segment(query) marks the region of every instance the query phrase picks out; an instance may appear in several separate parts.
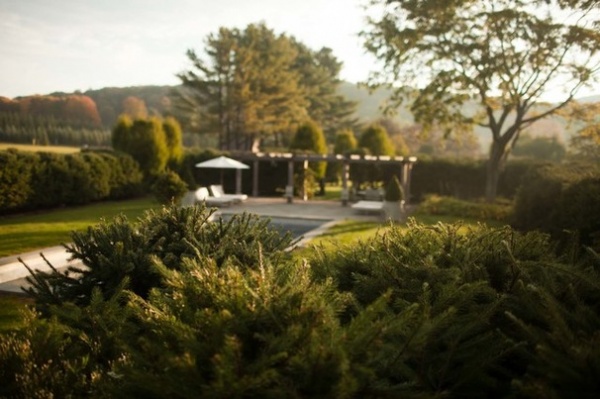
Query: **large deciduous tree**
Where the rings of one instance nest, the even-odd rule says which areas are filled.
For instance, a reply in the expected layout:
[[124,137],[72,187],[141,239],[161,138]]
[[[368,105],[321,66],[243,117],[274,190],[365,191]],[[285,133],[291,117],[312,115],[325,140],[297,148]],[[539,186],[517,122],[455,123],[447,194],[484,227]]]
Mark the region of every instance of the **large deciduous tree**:
[[[364,33],[368,50],[376,55],[383,63],[382,72],[372,75],[371,84],[391,84],[395,87],[393,102],[409,101],[416,120],[426,128],[441,127],[454,132],[477,125],[488,128],[492,136],[487,172],[486,196],[489,201],[495,200],[499,173],[509,152],[522,130],[537,120],[557,112],[571,101],[581,88],[597,80],[599,67],[600,33],[595,27],[600,15],[597,1],[560,0],[455,0],[447,2],[432,0],[371,0],[370,29]],[[550,94],[556,96],[557,102],[540,104]],[[474,105],[471,112],[465,110],[467,104]]]

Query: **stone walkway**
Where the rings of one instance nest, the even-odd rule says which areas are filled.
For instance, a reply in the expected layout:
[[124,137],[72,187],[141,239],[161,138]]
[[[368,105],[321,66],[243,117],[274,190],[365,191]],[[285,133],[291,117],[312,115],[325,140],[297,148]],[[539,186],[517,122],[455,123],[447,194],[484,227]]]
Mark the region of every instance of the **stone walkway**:
[[[294,203],[290,204],[283,198],[250,198],[244,203],[221,208],[216,213],[228,214],[245,212],[263,216],[282,217],[297,219],[312,219],[328,221],[319,228],[304,235],[300,245],[315,236],[319,235],[332,225],[343,220],[356,220],[385,222],[380,215],[372,214],[360,214],[349,206],[342,206],[340,202],[315,200],[303,201],[295,199]],[[0,259],[0,291],[6,291],[16,293],[22,292],[21,287],[27,284],[25,278],[29,273],[22,263],[18,261],[19,256],[32,270],[40,270],[47,271],[51,269],[39,254],[42,253],[55,268],[64,269],[73,264],[69,260],[69,255],[62,246],[58,246]]]

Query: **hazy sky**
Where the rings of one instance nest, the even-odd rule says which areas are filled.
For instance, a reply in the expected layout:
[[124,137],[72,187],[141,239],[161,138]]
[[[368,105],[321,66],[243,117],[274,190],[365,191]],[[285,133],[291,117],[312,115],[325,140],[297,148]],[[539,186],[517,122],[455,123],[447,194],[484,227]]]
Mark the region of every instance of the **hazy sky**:
[[20,95],[45,94],[55,91],[70,91],[138,85],[172,85],[180,83],[174,75],[187,67],[186,49],[192,48],[201,54],[204,38],[222,26],[243,28],[249,24],[262,21],[277,33],[288,33],[313,49],[330,47],[337,58],[344,63],[340,78],[354,82],[365,80],[373,61],[364,51],[357,33],[364,28],[364,11],[359,7],[365,0],[0,0],[0,96],[15,97]]
[[[370,70],[375,70],[373,57],[366,54],[358,35],[365,27],[365,11],[360,7],[368,0],[0,0],[0,96],[11,97],[60,91],[69,91],[140,85],[174,85],[179,83],[175,74],[189,67],[185,53],[190,47],[201,54],[204,40],[208,34],[216,32],[220,26],[244,28],[249,24],[263,21],[277,33],[288,33],[315,50],[329,46],[337,58],[344,63],[340,78],[352,82],[366,81]],[[600,93],[598,90],[581,90],[579,97]]]

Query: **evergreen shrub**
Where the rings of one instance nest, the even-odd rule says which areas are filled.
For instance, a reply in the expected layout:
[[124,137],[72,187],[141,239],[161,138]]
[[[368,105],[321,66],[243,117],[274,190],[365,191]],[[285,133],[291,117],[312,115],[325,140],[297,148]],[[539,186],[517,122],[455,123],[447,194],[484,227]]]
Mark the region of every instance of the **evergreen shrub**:
[[386,188],[385,193],[385,200],[392,202],[398,202],[403,200],[404,198],[403,190],[397,177],[393,176],[389,182]]
[[270,226],[268,220],[247,214],[234,215],[230,220],[210,222],[214,211],[203,206],[185,207],[172,206],[149,211],[136,223],[132,223],[124,216],[119,216],[111,221],[104,221],[84,232],[72,232],[72,243],[65,246],[73,259],[82,261],[83,268],[73,268],[68,276],[55,272],[37,272],[30,277],[33,287],[27,290],[44,310],[48,305],[69,302],[87,305],[91,299],[93,289],[98,288],[105,297],[112,297],[123,283],[138,296],[146,297],[152,288],[161,286],[164,281],[163,269],[177,269],[181,267],[181,260],[185,258],[207,257],[213,260],[219,267],[226,264],[244,267],[256,265],[259,257],[279,260],[287,257],[284,250],[293,242],[289,234],[282,235]]
[[592,247],[598,252],[600,252],[600,177],[586,178],[578,182],[573,184],[564,190],[557,204],[558,209],[555,220],[557,227],[570,234],[576,234],[579,239],[581,244]]
[[0,152],[0,214],[37,209],[45,209],[59,206],[80,205],[102,200],[131,198],[142,193],[142,177],[139,167],[131,157],[123,154],[103,152],[85,152],[74,154],[34,153],[9,150]]
[[549,233],[556,238],[565,239],[564,229],[583,235],[579,237],[587,244],[591,243],[600,230],[600,218],[597,205],[598,195],[597,183],[600,176],[600,169],[598,165],[581,163],[549,164],[543,167],[532,169],[524,178],[523,184],[519,190],[515,202],[513,224],[517,228],[528,231],[538,229]]
[[[421,201],[428,195],[437,195],[445,197],[451,196],[460,199],[472,200],[484,197],[486,173],[486,166],[485,161],[441,159],[420,159],[413,165],[411,183],[411,195],[417,201]],[[525,174],[531,169],[537,168],[544,163],[529,161],[509,161],[504,167],[500,175],[498,185],[498,196],[505,198],[514,198],[518,189],[521,185]]]
[[374,239],[329,251],[316,250],[311,263],[315,274],[323,279],[333,278],[339,290],[351,294],[358,304],[341,316],[343,320],[356,320],[367,309],[386,299],[381,321],[385,327],[377,338],[381,347],[365,345],[360,355],[362,365],[368,365],[372,377],[371,386],[380,388],[374,397],[435,397],[447,395],[451,397],[585,397],[597,392],[600,360],[596,334],[600,326],[600,281],[598,273],[600,258],[593,253],[583,262],[554,256],[554,245],[548,236],[540,233],[519,234],[510,228],[467,227],[459,225],[422,226],[412,222],[407,229],[393,228]]
[[151,188],[154,195],[160,204],[166,205],[170,203],[173,203],[177,204],[183,197],[188,190],[187,184],[180,178],[178,174],[172,171],[166,171],[157,176]]
[[549,236],[538,232],[520,233],[511,229],[449,225],[423,226],[411,221],[407,227],[394,226],[372,239],[327,251],[315,247],[310,259],[296,261],[284,249],[290,243],[247,214],[234,222],[207,222],[212,213],[203,207],[170,207],[150,212],[135,225],[120,217],[76,235],[71,252],[89,268],[78,272],[80,279],[35,273],[33,294],[40,314],[30,316],[23,329],[0,338],[0,386],[2,397],[44,397],[55,391],[62,397],[325,397],[329,398],[452,397],[526,398],[590,397],[599,391],[600,258],[592,251],[577,259],[569,252],[557,254]]

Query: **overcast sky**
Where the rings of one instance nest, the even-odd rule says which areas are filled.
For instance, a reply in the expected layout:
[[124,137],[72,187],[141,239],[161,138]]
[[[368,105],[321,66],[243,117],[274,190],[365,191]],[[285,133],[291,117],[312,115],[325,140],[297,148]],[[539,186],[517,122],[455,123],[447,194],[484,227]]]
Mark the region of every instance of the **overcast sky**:
[[186,50],[192,48],[201,53],[204,39],[220,27],[243,28],[249,24],[263,21],[277,33],[288,33],[313,49],[330,46],[338,60],[344,63],[340,78],[354,82],[366,80],[373,59],[366,55],[357,34],[364,26],[364,12],[360,6],[365,0],[0,0],[0,95],[11,98],[22,95],[45,94],[55,91],[70,91],[140,85],[174,85],[179,83],[175,75],[187,67]]

